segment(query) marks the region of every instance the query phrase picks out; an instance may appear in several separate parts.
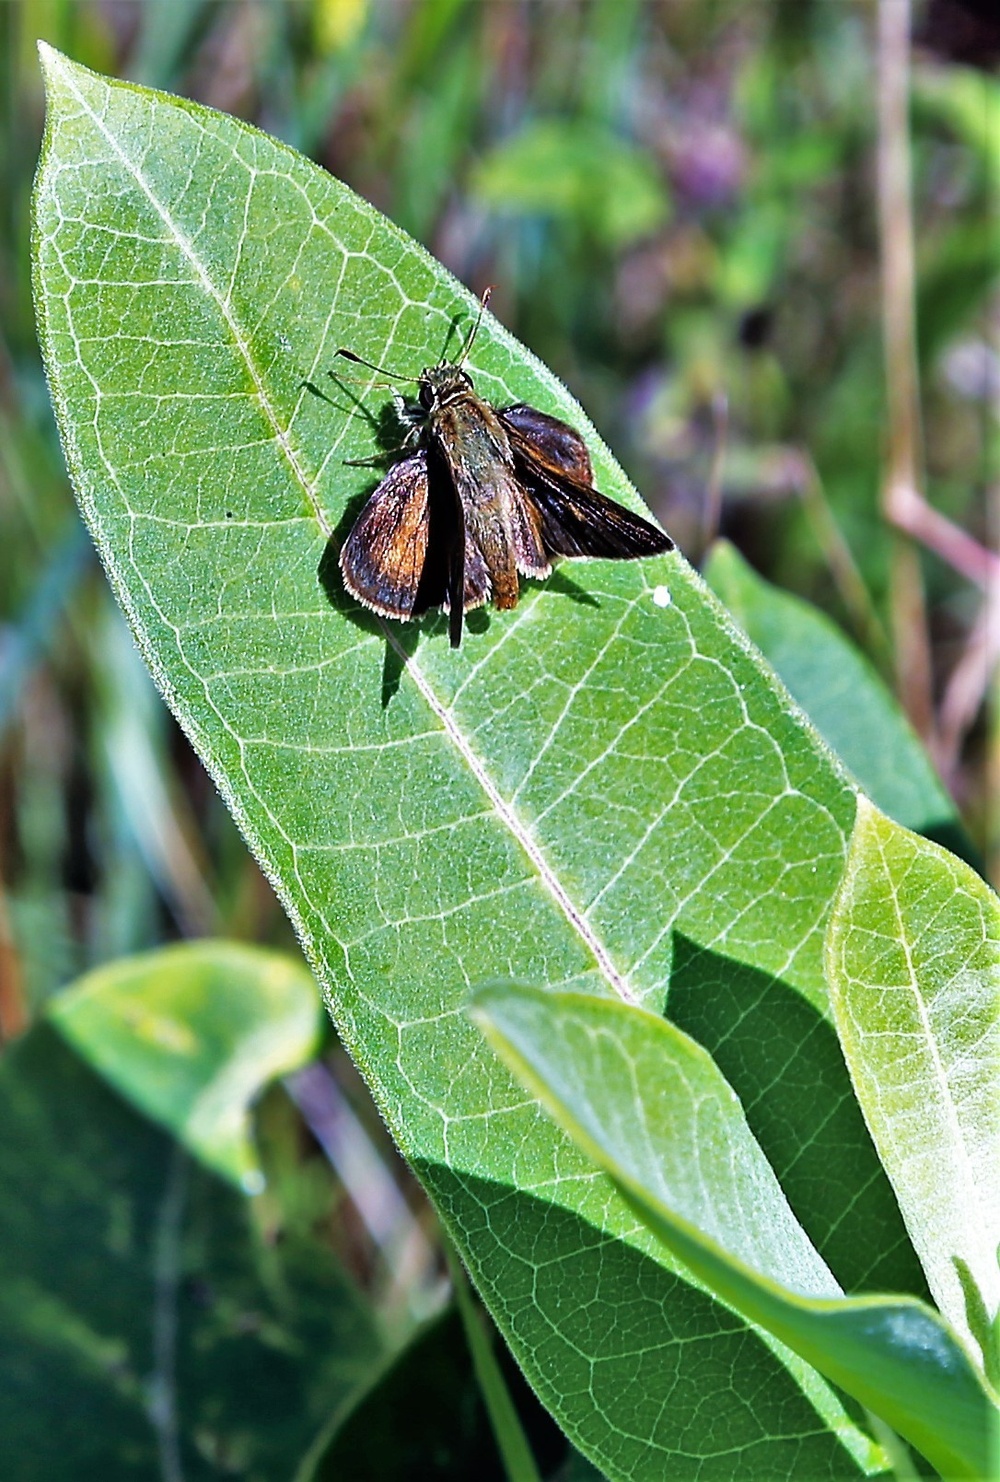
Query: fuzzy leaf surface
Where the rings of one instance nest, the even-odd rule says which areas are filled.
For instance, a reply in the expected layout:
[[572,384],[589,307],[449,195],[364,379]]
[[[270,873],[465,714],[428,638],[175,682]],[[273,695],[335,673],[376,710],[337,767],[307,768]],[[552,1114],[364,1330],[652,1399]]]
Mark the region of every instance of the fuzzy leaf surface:
[[943,849],[898,826],[861,797],[845,878],[828,931],[829,980],[841,1039],[858,1097],[940,1308],[981,1355],[995,1382],[998,1376],[997,1319],[1000,1308],[1000,1094],[1000,901],[974,871]]

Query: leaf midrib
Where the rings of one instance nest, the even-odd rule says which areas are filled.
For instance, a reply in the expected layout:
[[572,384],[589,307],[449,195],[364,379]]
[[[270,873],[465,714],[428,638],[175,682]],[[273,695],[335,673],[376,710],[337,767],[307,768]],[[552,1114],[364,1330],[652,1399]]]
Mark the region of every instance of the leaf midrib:
[[40,43],[46,65],[59,68],[70,89],[124,168],[131,176],[167,229],[178,248],[193,270],[206,293],[216,306],[231,334],[237,350],[244,362],[253,384],[256,399],[278,446],[288,463],[296,480],[306,497],[325,539],[333,533],[316,495],[315,490],[298,461],[294,448],[267,395],[263,380],[250,352],[249,343],[236,316],[222,293],[217,288],[186,234],[179,227],[97,113],[90,106],[71,73],[61,66],[63,59],[60,53]]
[[381,619],[379,620],[387,641],[402,660],[419,692],[476,779],[497,815],[527,855],[542,882],[554,897],[572,929],[588,948],[609,985],[623,1001],[636,1005],[636,997],[612,962],[603,943],[576,907],[549,864],[530,830],[504,798],[489,775],[487,768],[457,724],[451,711],[436,695],[426,676],[406,654],[396,637]]
[[[962,1221],[962,1231],[971,1235],[971,1242],[983,1263],[979,1270],[987,1271],[993,1255],[982,1238],[986,1223],[979,1198],[978,1183],[965,1138],[965,1134],[948,1071],[941,1055],[916,967],[911,937],[907,929],[896,881],[891,869],[884,840],[876,833],[876,846],[896,927],[896,938],[902,948],[909,980],[907,984],[923,1038],[925,1067],[929,1063],[932,1080],[937,1084],[939,1106],[943,1112],[952,1159],[958,1170],[967,1210],[970,1201],[975,1211],[975,1219]],[[964,1311],[951,1311],[947,1286],[939,1290],[936,1272],[926,1267],[931,1288],[942,1309],[959,1330],[975,1337],[963,1322]],[[922,1236],[930,1233],[921,1218],[914,1233],[918,1251],[923,1246],[936,1268],[941,1266],[941,1253],[929,1251]],[[903,1190],[900,1194],[900,1206],[908,1227],[912,1227],[917,1212]],[[895,1171],[890,1162],[885,1165],[891,1182],[896,1183]],[[882,1138],[875,1134],[876,1146],[880,1145]],[[899,1146],[893,1135],[890,1141]]]

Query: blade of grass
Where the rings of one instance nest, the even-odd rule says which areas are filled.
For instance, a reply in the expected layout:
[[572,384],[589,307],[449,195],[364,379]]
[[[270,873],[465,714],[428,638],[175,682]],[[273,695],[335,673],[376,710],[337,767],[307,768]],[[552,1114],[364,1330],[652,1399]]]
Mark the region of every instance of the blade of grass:
[[491,1344],[484,1320],[484,1314],[476,1302],[463,1267],[453,1247],[446,1240],[446,1252],[457,1304],[483,1399],[510,1482],[542,1482]]

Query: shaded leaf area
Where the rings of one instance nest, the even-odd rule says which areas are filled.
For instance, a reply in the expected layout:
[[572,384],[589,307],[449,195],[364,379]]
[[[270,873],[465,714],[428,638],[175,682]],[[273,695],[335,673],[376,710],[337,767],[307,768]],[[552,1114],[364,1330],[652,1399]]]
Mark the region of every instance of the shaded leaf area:
[[[433,1477],[436,1482],[507,1482],[473,1368],[459,1313],[453,1307],[426,1325],[363,1396],[334,1422],[316,1457],[303,1466],[295,1482],[407,1482],[418,1477]],[[561,1481],[567,1474],[569,1446],[525,1382],[508,1354],[503,1356],[505,1378],[530,1441],[541,1475]]]
[[896,1290],[930,1299],[926,1280],[905,1229],[894,1194],[853,1097],[842,1096],[843,1055],[833,1026],[800,1001],[790,1000],[779,979],[695,945],[677,935],[667,1014],[671,1022],[702,1044],[739,1097],[749,1124],[797,1216],[846,1291]]
[[869,661],[822,611],[762,579],[727,541],[718,541],[713,548],[705,569],[707,581],[771,664],[826,741],[880,807],[899,822],[966,855],[973,849],[951,800],[904,713]]
[[10,1477],[147,1479],[152,1476],[265,1479],[290,1475],[332,1410],[370,1376],[382,1357],[369,1314],[325,1246],[288,1226],[275,1246],[254,1225],[250,1204],[223,1182],[194,1165],[173,1141],[122,1102],[48,1026],[40,1026],[7,1052],[0,1066],[0,1456],[3,1472]]
[[[790,1477],[847,1478],[879,1472],[861,1460],[874,1454],[871,1444],[843,1404],[813,1372],[782,1349],[775,1350],[741,1318],[691,1282],[690,1272],[667,1272],[661,1248],[646,1255],[634,1241],[612,1240],[552,1202],[514,1194],[508,1186],[417,1165],[446,1219],[461,1223],[475,1257],[472,1272],[491,1310],[516,1333],[527,1329],[547,1335],[519,1356],[529,1381],[584,1455],[600,1455],[609,1478],[629,1475],[636,1449],[632,1436],[649,1438],[645,1450],[661,1449],[673,1456],[699,1456],[699,1474],[717,1480],[766,1475],[795,1452]],[[753,1374],[753,1405],[707,1401]],[[578,1176],[596,1187],[610,1203],[615,1197],[612,1185],[584,1162]],[[659,1475],[689,1477],[691,1462],[670,1461]],[[664,1375],[674,1376],[672,1413],[662,1406]],[[592,1393],[596,1403],[567,1407],[564,1394]],[[523,1252],[523,1231],[531,1230],[531,1252]]]
[[[404,630],[357,609],[337,586],[329,532],[344,533],[371,473],[343,462],[375,451],[386,393],[342,384],[324,400],[309,394],[343,343],[381,363],[409,370],[456,349],[476,300],[370,207],[291,151],[222,115],[93,76],[47,52],[50,122],[36,196],[38,309],[55,402],[80,501],[149,665],[281,894],[328,994],[336,1022],[403,1150],[423,1174],[517,1358],[567,1431],[611,1476],[730,1475],[735,1453],[746,1476],[800,1476],[804,1445],[815,1478],[857,1472],[808,1381],[680,1279],[616,1192],[534,1108],[482,1044],[462,1012],[472,982],[502,974],[663,1006],[675,934],[766,975],[794,1006],[826,1014],[821,942],[854,814],[854,792],[771,674],[683,560],[570,564],[511,613],[482,613],[456,654],[440,617]],[[601,490],[634,505],[636,496],[563,388],[487,315],[470,362],[479,389],[499,404],[525,399],[572,422],[588,437]],[[707,1393],[725,1413],[720,1436],[703,1427]],[[850,1205],[857,1240],[865,1238],[865,1189]],[[831,1110],[852,1093],[845,1072],[827,1091]],[[526,1300],[508,1298],[512,1272],[524,1275]],[[816,1209],[809,1226],[833,1228],[831,1209]]]
[[828,931],[827,960],[839,1034],[861,1106],[940,1308],[976,1349],[995,1383],[1000,1373],[997,1331],[1000,1291],[997,1255],[1000,1244],[1000,1099],[997,1094],[997,1068],[1000,1061],[1000,900],[967,865],[937,846],[899,827],[861,798],[844,881]]
[[235,943],[200,941],[120,960],[92,971],[52,1002],[49,1015],[65,1038],[103,1077],[142,1111],[165,1127],[208,1166],[250,1193],[260,1192],[264,1181],[251,1133],[250,1105],[269,1082],[302,1066],[317,1048],[320,1006],[315,984],[303,964],[288,956]]
[[[477,993],[471,1013],[488,1040],[543,1107],[614,1182],[644,1222],[709,1291],[762,1327],[903,1436],[946,1476],[979,1479],[988,1473],[998,1413],[976,1366],[952,1329],[933,1308],[902,1296],[845,1298],[793,1215],[780,1186],[750,1132],[738,1100],[704,1050],[655,1014],[582,994],[556,993],[519,984],[499,984]],[[878,1453],[849,1429],[844,1415],[840,1428],[844,1442],[871,1466]]]

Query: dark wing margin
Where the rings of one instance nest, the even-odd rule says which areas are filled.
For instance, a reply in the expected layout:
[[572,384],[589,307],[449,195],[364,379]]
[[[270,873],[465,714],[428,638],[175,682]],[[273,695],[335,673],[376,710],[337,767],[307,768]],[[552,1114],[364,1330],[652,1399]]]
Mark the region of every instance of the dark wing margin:
[[430,521],[427,458],[422,450],[394,466],[375,488],[352,528],[340,552],[339,562],[346,590],[362,604],[381,615],[406,620],[419,611],[418,600],[426,562]]
[[456,649],[461,645],[466,594],[466,543],[465,524],[461,501],[456,500],[456,527],[449,552],[447,587],[449,618],[449,640],[451,648]]
[[[627,559],[663,553],[675,548],[671,538],[647,521],[593,488],[589,456],[578,435],[570,427],[532,408],[513,407],[499,414],[510,439],[516,472],[532,498],[540,518],[541,534],[548,556]],[[541,439],[534,437],[535,429],[542,428]],[[580,443],[586,463],[575,448]]]
[[457,650],[461,645],[465,610],[480,604],[483,596],[470,601],[470,583],[476,583],[475,563],[471,564],[464,509],[456,487],[454,473],[446,450],[435,443],[426,452],[429,480],[429,545],[426,573],[414,611],[417,616],[431,607],[442,606],[449,614],[449,645]]

